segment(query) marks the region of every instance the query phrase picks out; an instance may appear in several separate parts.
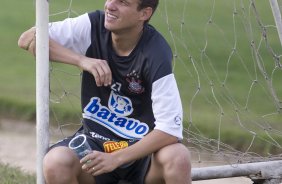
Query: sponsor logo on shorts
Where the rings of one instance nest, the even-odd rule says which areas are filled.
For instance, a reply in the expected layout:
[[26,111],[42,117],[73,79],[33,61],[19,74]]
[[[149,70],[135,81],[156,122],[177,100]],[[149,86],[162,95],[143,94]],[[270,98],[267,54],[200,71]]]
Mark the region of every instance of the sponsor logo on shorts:
[[128,142],[124,141],[117,142],[113,141],[108,141],[104,143],[103,142],[104,151],[107,153],[111,153],[118,150],[128,147]]
[[95,132],[89,132],[92,137],[95,138],[102,140],[109,141],[110,139],[103,136]]
[[[84,109],[83,117],[92,120],[109,129],[118,135],[124,138],[129,139],[140,139],[150,131],[148,125],[133,118],[123,117],[126,115],[130,115],[133,110],[130,99],[125,97],[114,94],[112,94],[112,101],[108,104],[110,107],[110,109],[100,104],[100,98],[95,97],[91,98],[90,102],[88,104]],[[122,98],[123,102],[117,105],[114,101],[118,98]]]

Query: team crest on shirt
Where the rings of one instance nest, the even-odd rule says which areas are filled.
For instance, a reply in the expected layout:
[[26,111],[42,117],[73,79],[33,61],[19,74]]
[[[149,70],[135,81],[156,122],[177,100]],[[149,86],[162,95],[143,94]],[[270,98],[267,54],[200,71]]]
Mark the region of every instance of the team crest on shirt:
[[128,83],[128,90],[132,93],[139,94],[143,93],[145,89],[144,88],[142,85],[142,80],[140,80],[140,77],[134,69],[131,73],[127,74],[126,79],[126,80]]

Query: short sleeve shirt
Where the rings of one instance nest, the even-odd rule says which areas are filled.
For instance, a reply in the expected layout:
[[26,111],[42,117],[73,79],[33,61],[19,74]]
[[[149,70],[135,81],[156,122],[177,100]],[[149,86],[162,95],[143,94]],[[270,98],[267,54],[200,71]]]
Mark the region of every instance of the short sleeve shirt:
[[111,86],[107,87],[98,87],[92,74],[84,70],[82,75],[81,98],[82,111],[84,122],[91,129],[115,134],[126,139],[140,139],[154,129],[160,130],[176,137],[182,140],[182,119],[183,115],[181,102],[175,78],[172,72],[172,61],[173,57],[172,52],[167,42],[155,28],[148,24],[144,24],[143,33],[138,43],[132,52],[127,56],[120,56],[116,54],[112,47],[111,36],[111,32],[104,27],[104,20],[105,16],[103,11],[96,11],[74,18],[70,18],[63,21],[51,23],[49,31],[50,37],[66,47],[78,53],[90,57],[107,61],[112,73],[113,79]]

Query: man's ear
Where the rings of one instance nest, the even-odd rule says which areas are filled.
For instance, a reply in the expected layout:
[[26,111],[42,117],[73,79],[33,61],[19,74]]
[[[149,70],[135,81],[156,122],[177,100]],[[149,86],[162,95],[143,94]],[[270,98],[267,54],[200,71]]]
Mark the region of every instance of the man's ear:
[[144,21],[146,21],[150,19],[153,13],[153,9],[151,7],[147,7],[141,10],[141,15],[140,19]]

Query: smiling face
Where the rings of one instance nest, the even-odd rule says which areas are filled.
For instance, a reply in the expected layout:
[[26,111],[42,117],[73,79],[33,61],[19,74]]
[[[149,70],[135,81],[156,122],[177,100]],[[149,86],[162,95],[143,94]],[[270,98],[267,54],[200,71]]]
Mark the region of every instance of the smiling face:
[[148,15],[150,12],[148,8],[145,8],[141,10],[138,10],[139,0],[106,0],[105,7],[105,20],[104,24],[107,29],[113,32],[117,32],[134,29],[135,28],[141,25],[142,26],[145,20],[146,20],[152,15]]

